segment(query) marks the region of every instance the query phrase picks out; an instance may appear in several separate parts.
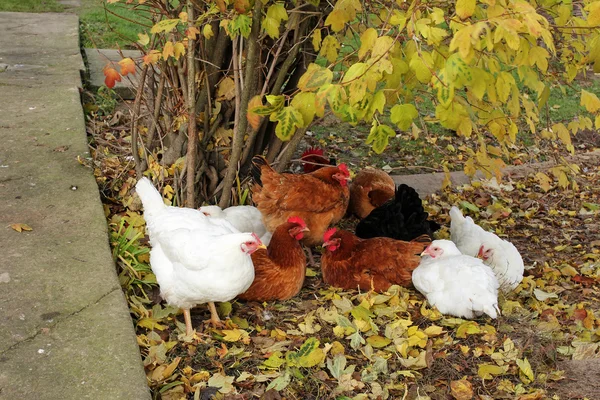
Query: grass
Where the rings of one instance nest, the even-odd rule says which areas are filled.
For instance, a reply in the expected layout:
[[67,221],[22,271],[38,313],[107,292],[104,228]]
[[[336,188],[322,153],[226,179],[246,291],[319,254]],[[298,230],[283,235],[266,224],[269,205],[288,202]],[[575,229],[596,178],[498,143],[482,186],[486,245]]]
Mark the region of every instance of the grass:
[[134,9],[134,5],[129,5],[121,3],[108,4],[101,0],[82,0],[81,8],[78,11],[80,18],[81,25],[82,43],[83,47],[100,48],[119,48],[123,49],[134,48],[131,44],[138,40],[137,34],[142,32],[149,31],[151,25],[147,17],[149,15],[145,9],[141,7]]
[[64,6],[59,3],[55,0],[2,0],[0,3],[0,11],[17,12],[31,12],[35,13],[50,12],[61,12],[64,10]]

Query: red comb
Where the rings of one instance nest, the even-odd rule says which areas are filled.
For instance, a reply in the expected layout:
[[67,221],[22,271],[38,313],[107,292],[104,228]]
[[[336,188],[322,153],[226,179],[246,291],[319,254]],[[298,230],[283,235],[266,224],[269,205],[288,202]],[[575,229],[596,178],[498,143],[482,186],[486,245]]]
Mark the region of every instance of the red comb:
[[350,174],[346,164],[345,163],[341,163],[338,167],[339,170],[347,176],[351,175]]
[[293,217],[288,218],[287,222],[299,225],[304,228],[306,225],[305,221],[300,217],[296,216],[291,216]]
[[316,155],[323,156],[324,154],[324,150],[320,148],[316,147],[309,147],[303,154],[302,152],[301,158],[303,158],[307,157],[311,155]]
[[337,229],[335,228],[329,228],[324,234],[324,238],[323,236],[324,242],[325,242],[329,241],[334,234],[336,233]]

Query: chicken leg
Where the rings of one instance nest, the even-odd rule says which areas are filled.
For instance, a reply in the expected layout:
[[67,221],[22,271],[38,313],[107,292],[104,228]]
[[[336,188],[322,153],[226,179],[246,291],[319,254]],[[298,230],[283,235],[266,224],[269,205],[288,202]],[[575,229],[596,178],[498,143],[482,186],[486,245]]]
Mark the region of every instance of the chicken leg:
[[192,335],[193,331],[193,329],[191,321],[190,309],[188,308],[184,308],[186,309],[183,309],[184,318],[186,326],[186,335],[188,336]]
[[211,313],[211,319],[208,321],[215,327],[220,327],[224,325],[220,319],[215,306],[214,302],[208,302],[208,306]]

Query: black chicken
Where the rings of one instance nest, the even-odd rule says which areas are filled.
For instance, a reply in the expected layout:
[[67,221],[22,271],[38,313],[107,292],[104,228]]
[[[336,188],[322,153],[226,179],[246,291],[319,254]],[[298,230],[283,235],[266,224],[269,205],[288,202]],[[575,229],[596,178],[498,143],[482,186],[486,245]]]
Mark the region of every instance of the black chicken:
[[411,187],[405,184],[402,184],[395,189],[395,197],[374,210],[366,217],[360,221],[356,228],[356,235],[361,238],[366,239],[376,237],[389,237],[397,240],[408,241],[415,239],[421,235],[426,234],[433,239],[433,233],[439,229],[440,225],[433,221],[427,220],[429,214],[424,211],[421,200],[417,192]]

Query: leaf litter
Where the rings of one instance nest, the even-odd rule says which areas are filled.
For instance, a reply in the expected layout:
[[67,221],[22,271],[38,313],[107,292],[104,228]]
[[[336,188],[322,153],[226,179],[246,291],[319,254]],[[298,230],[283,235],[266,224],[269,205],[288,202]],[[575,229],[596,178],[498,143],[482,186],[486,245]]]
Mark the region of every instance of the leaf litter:
[[[600,205],[600,161],[588,160],[574,177],[579,190],[558,190],[559,177],[549,173],[547,182],[540,182],[533,171],[501,182],[479,182],[443,190],[426,198],[425,205],[432,217],[443,226],[438,238],[449,238],[449,208],[456,203],[485,228],[509,238],[522,253],[527,268],[524,280],[514,292],[500,297],[501,316],[496,320],[482,318],[472,321],[442,316],[413,289],[394,286],[385,293],[344,291],[323,285],[318,269],[308,276],[298,297],[282,302],[258,303],[231,302],[220,305],[220,314],[231,318],[226,329],[211,329],[201,324],[209,315],[202,305],[193,310],[192,318],[197,331],[193,337],[187,337],[177,309],[162,304],[149,263],[149,249],[140,207],[132,194],[135,178],[125,129],[90,127],[95,140],[91,160],[79,160],[93,168],[100,188],[111,233],[111,245],[119,270],[119,277],[131,309],[148,382],[155,396],[164,399],[247,399],[251,398],[342,399],[472,399],[512,399],[573,398],[571,392],[560,389],[569,381],[560,367],[566,361],[592,362],[600,357],[600,289],[600,246],[598,220]],[[598,385],[591,384],[581,397],[599,397]],[[350,229],[356,220],[343,221]],[[162,176],[172,176],[165,167]]]

